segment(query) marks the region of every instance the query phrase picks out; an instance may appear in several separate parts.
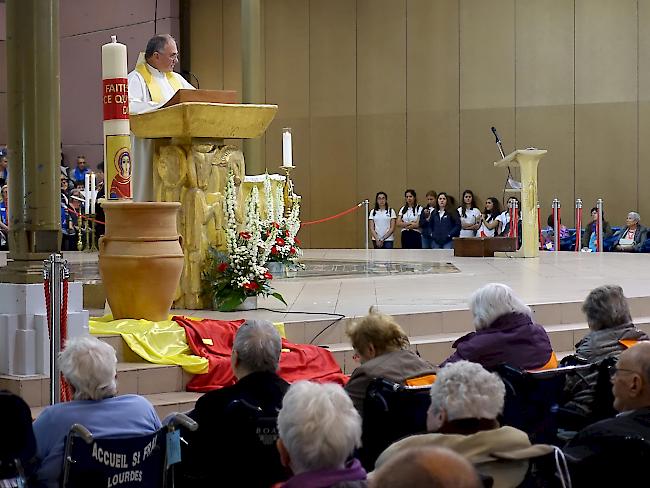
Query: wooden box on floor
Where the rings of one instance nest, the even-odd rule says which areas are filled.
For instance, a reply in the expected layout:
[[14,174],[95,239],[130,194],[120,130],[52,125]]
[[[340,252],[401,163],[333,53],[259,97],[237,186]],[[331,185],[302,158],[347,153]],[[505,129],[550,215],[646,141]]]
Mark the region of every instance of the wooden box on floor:
[[473,237],[463,238],[457,237],[453,239],[454,255],[461,257],[493,257],[495,252],[515,252],[517,249],[517,243],[515,237]]

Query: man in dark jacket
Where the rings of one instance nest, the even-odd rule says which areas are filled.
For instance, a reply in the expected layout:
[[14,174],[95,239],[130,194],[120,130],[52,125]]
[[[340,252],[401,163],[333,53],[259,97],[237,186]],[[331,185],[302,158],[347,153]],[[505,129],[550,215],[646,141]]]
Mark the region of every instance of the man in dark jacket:
[[580,431],[565,447],[565,453],[573,462],[574,482],[575,486],[647,486],[647,478],[640,476],[640,472],[650,459],[650,342],[642,342],[621,353],[612,377],[614,399],[614,408],[621,413],[615,417],[597,422]]
[[248,320],[238,330],[233,343],[231,365],[238,382],[234,385],[207,393],[198,400],[194,410],[189,415],[200,425],[196,432],[182,434],[189,444],[183,448],[182,465],[178,471],[179,484],[187,487],[226,486],[266,487],[288,477],[281,463],[275,446],[277,438],[277,416],[289,384],[276,374],[281,352],[281,337],[271,322]]

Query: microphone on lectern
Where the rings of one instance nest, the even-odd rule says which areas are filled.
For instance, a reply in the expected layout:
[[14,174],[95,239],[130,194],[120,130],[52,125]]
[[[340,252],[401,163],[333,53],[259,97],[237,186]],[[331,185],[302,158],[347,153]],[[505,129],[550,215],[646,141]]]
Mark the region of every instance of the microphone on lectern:
[[505,158],[505,153],[503,149],[502,144],[497,132],[496,128],[492,125],[491,130],[495,137],[495,142],[501,155],[502,159]]

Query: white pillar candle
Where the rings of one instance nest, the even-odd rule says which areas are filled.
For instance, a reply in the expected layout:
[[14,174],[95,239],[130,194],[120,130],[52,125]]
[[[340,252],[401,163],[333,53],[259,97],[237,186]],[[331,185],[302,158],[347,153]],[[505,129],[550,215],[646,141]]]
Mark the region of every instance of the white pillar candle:
[[111,36],[111,42],[102,46],[103,109],[104,154],[106,198],[111,199],[130,199],[132,195],[131,169],[134,163],[131,158],[129,113],[127,67],[127,48],[124,44],[118,43],[115,36]]
[[96,177],[95,173],[91,173],[90,186],[90,212],[91,214],[95,214],[95,206],[97,194],[96,187]]
[[283,161],[283,166],[288,167],[293,166],[292,155],[292,136],[290,128],[282,128],[282,139]]
[[84,182],[84,209],[83,213],[88,215],[90,208],[90,174],[86,173],[85,175]]

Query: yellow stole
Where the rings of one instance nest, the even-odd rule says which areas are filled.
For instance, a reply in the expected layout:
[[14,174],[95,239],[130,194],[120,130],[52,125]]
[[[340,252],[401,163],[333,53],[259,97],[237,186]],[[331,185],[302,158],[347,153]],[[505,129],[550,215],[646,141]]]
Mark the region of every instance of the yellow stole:
[[[153,77],[151,73],[147,68],[143,62],[136,65],[135,70],[143,77],[151,96],[153,102],[159,103],[163,103],[163,92],[158,80]],[[175,77],[173,72],[165,72],[164,74],[172,87],[176,91],[182,88],[180,81]]]

